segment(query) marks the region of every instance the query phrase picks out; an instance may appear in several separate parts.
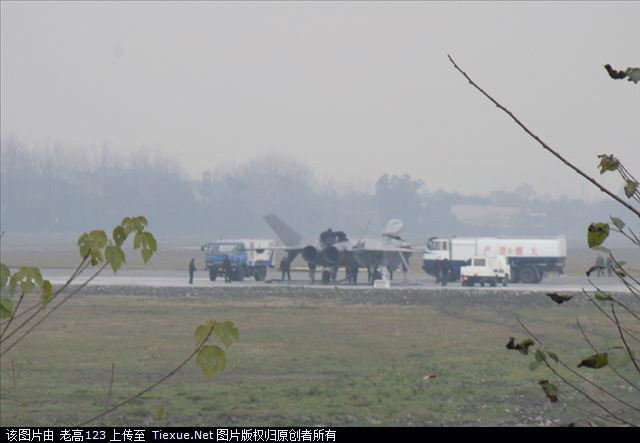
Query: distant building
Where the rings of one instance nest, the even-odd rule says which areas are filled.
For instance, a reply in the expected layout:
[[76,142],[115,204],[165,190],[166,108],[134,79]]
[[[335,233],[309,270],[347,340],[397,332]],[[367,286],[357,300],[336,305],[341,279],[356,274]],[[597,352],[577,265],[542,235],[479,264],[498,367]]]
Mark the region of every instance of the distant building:
[[480,226],[488,228],[492,228],[492,231],[516,228],[525,225],[537,225],[547,216],[542,213],[533,213],[530,209],[510,206],[493,206],[469,204],[451,205],[451,210],[460,223],[471,226]]

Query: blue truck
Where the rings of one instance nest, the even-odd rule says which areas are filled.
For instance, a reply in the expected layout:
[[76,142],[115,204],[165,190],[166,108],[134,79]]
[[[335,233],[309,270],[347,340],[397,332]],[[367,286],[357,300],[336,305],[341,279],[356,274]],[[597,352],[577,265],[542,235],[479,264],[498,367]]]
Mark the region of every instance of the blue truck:
[[262,239],[241,239],[239,240],[220,240],[209,243],[200,247],[205,253],[205,266],[209,272],[210,280],[214,281],[219,277],[224,277],[226,273],[224,262],[226,257],[229,261],[229,278],[233,281],[241,281],[245,278],[254,277],[256,281],[264,281],[266,277],[268,268],[274,266],[275,241]]

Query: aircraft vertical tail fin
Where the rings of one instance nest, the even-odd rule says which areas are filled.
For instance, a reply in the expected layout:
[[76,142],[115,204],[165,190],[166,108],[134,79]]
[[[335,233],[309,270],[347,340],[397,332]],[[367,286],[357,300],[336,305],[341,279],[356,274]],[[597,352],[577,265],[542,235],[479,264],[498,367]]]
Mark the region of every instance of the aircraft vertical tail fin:
[[270,214],[263,217],[267,223],[271,228],[274,232],[286,246],[296,246],[300,245],[303,237],[292,228],[279,218],[276,215]]

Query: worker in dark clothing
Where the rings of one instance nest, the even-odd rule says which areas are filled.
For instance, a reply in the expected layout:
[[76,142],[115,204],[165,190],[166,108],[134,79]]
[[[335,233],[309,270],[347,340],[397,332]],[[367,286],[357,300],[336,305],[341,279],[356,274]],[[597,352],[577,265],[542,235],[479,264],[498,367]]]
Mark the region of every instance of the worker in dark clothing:
[[596,271],[596,277],[600,277],[604,276],[605,262],[604,258],[600,255],[597,256],[596,263],[597,268]]
[[196,271],[195,258],[191,258],[193,259],[190,261],[188,270],[189,272],[189,284],[192,285],[195,271]]
[[402,262],[403,281],[405,284],[408,282],[407,275],[409,270],[407,262],[404,259]]
[[228,255],[225,255],[225,258],[223,262],[223,266],[225,274],[225,283],[230,283],[231,281],[231,271],[232,273],[231,263],[229,259]]
[[441,282],[442,286],[446,286],[449,279],[449,275],[451,270],[451,267],[448,259],[444,259],[441,264],[440,270],[441,272]]
[[289,281],[291,281],[290,268],[290,263],[287,257],[283,257],[280,263],[280,269],[282,273],[282,281],[284,281],[285,277],[285,273]]
[[316,265],[312,263],[309,263],[308,266],[309,271],[309,275],[312,284],[315,283],[315,277]]

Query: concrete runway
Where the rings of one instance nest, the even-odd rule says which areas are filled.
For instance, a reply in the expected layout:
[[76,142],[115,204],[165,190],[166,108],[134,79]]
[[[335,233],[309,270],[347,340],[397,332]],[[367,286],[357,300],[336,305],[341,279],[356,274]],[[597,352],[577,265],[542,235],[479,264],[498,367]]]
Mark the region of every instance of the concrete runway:
[[[132,286],[155,287],[188,287],[188,271],[165,270],[121,269],[116,275],[108,268],[88,284],[98,286]],[[292,281],[280,282],[280,272],[270,271],[265,282],[256,282],[252,277],[240,282],[225,283],[223,278],[214,282],[210,281],[207,271],[198,271],[195,275],[193,287],[201,288],[230,286],[239,287],[271,287],[278,286],[323,288],[330,289],[338,286],[342,289],[371,289],[371,285],[366,283],[366,273],[360,273],[358,285],[353,285],[338,281],[324,286],[320,280],[320,272],[316,272],[316,282],[312,285],[306,272],[292,272]],[[510,284],[506,287],[498,286],[494,288],[478,286],[464,289],[481,291],[485,289],[511,291],[546,292],[578,292],[584,288],[590,290],[594,289],[585,276],[547,276],[544,281],[538,284]],[[425,273],[408,273],[405,281],[401,273],[390,283],[393,290],[406,289],[462,289],[460,282],[451,282],[445,287],[435,283],[435,279]],[[71,269],[41,268],[43,278],[48,279],[55,285],[60,285],[66,282],[72,271]],[[612,292],[628,292],[627,288],[616,278],[599,277],[591,280],[602,290]],[[89,268],[74,284],[80,284],[92,275]],[[341,278],[343,273],[339,273],[337,278]]]

